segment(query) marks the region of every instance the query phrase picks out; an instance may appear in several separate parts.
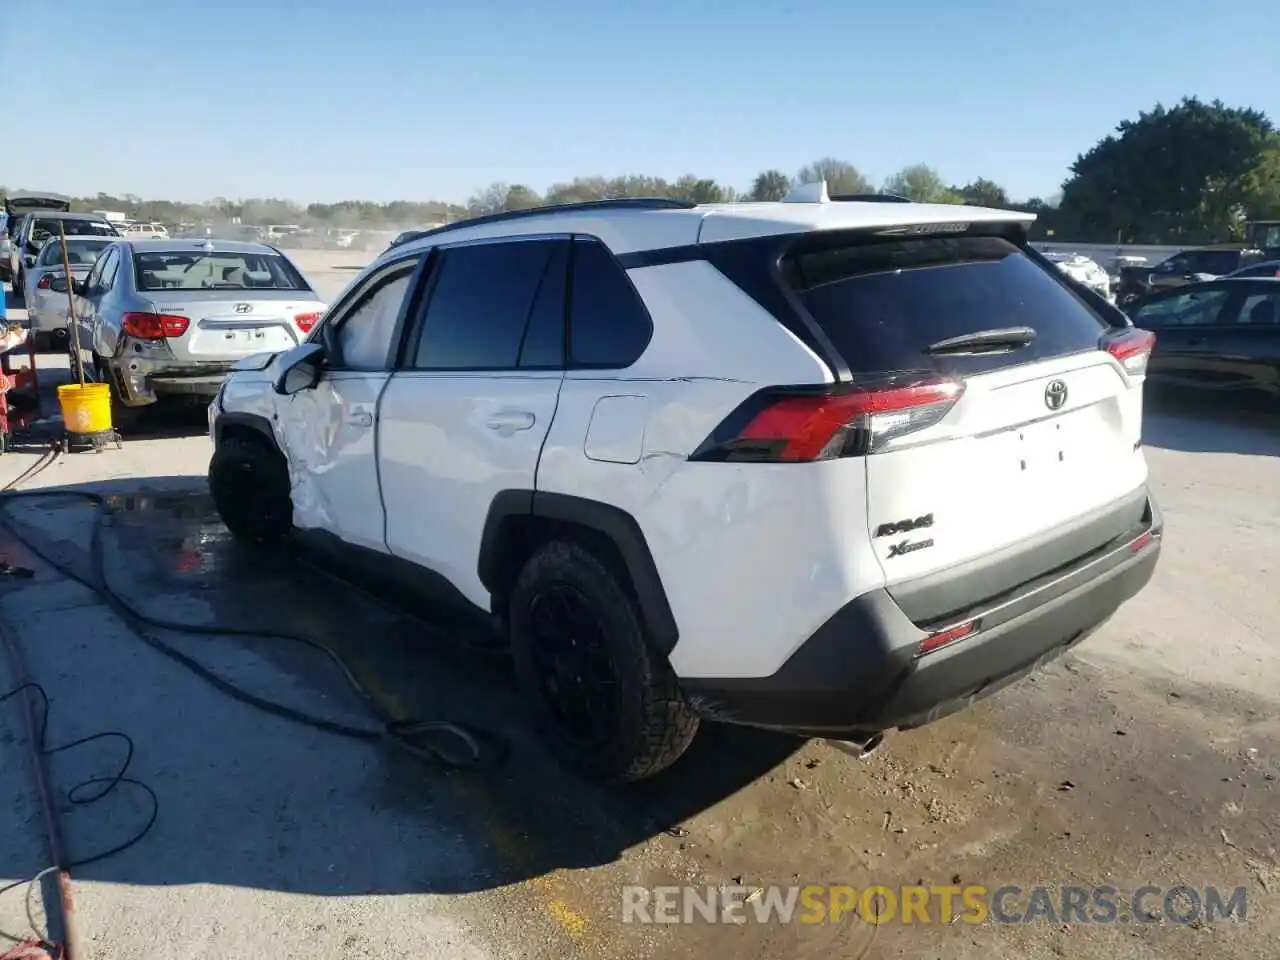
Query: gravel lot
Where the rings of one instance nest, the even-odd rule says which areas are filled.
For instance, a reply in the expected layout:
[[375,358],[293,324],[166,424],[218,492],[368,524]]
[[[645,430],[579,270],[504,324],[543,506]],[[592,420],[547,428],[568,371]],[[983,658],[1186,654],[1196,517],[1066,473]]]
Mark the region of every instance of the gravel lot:
[[[197,622],[305,632],[341,652],[386,710],[401,716],[447,717],[495,734],[504,764],[463,773],[427,766],[390,750],[314,732],[231,701],[139,642],[95,597],[46,568],[10,538],[0,539],[0,557],[38,570],[36,579],[0,585],[0,612],[53,701],[51,742],[117,729],[136,741],[132,772],[160,796],[157,824],[141,842],[118,856],[73,871],[81,924],[98,957],[232,956],[273,948],[290,956],[688,958],[718,956],[1009,958],[1273,958],[1279,954],[1280,813],[1280,657],[1270,626],[1280,618],[1280,592],[1268,587],[1280,569],[1280,422],[1174,400],[1151,405],[1145,432],[1152,477],[1169,529],[1154,583],[1075,655],[964,714],[889,741],[873,758],[856,761],[829,744],[712,727],[669,775],[624,793],[580,783],[554,765],[530,731],[502,664],[443,645],[427,626],[306,566],[261,569],[230,550],[201,490],[209,449],[200,412],[156,425],[157,435],[102,454],[64,457],[34,485],[156,494],[123,498],[105,535],[106,557],[114,586],[150,613]],[[1085,925],[1043,921],[1028,924],[624,925],[620,920],[624,884],[713,884],[1019,884],[1247,888],[1248,916],[1240,922]],[[318,656],[271,640],[165,636],[248,690],[355,723],[364,709]],[[45,867],[37,808],[25,778],[11,774],[0,793],[0,808],[14,827],[0,832],[0,886]],[[144,796],[122,787],[118,795],[66,814],[72,856],[85,856],[126,839],[149,815]],[[83,565],[90,511],[63,498],[9,505],[25,536]],[[113,744],[61,754],[54,763],[60,790],[111,767]],[[303,270],[329,295],[346,283],[358,254],[296,253]],[[17,710],[0,704],[0,769],[28,769]],[[26,926],[21,890],[0,895],[0,930],[17,933]],[[19,451],[0,457],[0,484],[19,474],[37,455]]]

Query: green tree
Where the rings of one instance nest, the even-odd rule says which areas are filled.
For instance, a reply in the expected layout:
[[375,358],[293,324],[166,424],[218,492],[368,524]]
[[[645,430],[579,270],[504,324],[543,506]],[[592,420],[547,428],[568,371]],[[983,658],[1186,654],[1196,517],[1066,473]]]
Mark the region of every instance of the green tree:
[[1242,217],[1269,204],[1276,178],[1271,153],[1280,146],[1275,128],[1267,116],[1256,109],[1228,107],[1218,100],[1207,103],[1186,97],[1171,109],[1160,105],[1122,124],[1072,163],[1071,176],[1063,186],[1062,217],[1075,238],[1154,243],[1200,243],[1226,239],[1237,232]]
[[501,212],[505,210],[510,187],[505,183],[495,182],[472,196],[468,201],[467,206],[468,211],[471,216],[482,216]]
[[749,198],[756,201],[777,201],[783,199],[791,187],[791,178],[777,168],[760,172],[753,182]]
[[962,202],[960,196],[949,189],[937,171],[924,163],[907,166],[887,179],[882,189],[882,193],[905,197],[913,201],[931,203],[955,203]]
[[983,178],[979,178],[959,188],[952,187],[951,192],[959,195],[964,203],[970,205],[995,208],[1008,208],[1013,204],[1005,189],[995,182]]
[[874,192],[870,182],[857,168],[850,163],[826,156],[798,170],[795,180],[798,184],[813,183],[825,180],[829,194],[833,195],[850,194],[865,194]]
[[504,206],[506,210],[523,210],[535,207],[542,203],[542,198],[531,188],[522,184],[511,185],[507,192]]

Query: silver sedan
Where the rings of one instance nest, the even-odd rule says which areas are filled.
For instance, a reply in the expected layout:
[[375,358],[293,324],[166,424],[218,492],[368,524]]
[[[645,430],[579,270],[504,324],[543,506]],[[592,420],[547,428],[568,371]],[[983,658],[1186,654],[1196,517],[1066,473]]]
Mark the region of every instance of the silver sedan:
[[[24,276],[26,287],[23,293],[32,332],[39,348],[51,344],[64,344],[68,334],[67,320],[70,308],[67,290],[62,241],[55,237],[44,244],[33,265],[26,270]],[[74,280],[83,281],[98,258],[115,239],[104,237],[69,236],[66,241],[67,257]]]
[[233,362],[253,354],[285,351],[299,344],[319,321],[326,306],[295,265],[274,247],[260,243],[212,240],[170,240],[123,240],[111,244],[75,289],[75,311],[80,355],[72,347],[73,365],[83,363],[86,377],[108,383],[121,414],[170,398],[212,399]]

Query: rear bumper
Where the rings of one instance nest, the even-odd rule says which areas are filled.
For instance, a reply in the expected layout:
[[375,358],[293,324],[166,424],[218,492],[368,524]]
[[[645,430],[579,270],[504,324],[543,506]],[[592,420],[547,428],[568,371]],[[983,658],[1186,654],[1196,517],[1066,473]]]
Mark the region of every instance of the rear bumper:
[[171,360],[149,359],[126,353],[123,357],[108,362],[107,365],[118,386],[121,397],[129,406],[144,406],[169,397],[178,397],[212,399],[231,369],[231,363],[178,364]]
[[975,624],[972,634],[921,657],[917,646],[931,633],[913,623],[886,589],[860,595],[836,613],[770,678],[690,679],[681,683],[694,706],[709,719],[786,730],[810,736],[851,737],[920,726],[959,710],[1013,682],[1080,643],[1148,583],[1158,562],[1164,522],[1150,497],[1141,522],[1122,535],[1068,565],[958,616],[954,623]]

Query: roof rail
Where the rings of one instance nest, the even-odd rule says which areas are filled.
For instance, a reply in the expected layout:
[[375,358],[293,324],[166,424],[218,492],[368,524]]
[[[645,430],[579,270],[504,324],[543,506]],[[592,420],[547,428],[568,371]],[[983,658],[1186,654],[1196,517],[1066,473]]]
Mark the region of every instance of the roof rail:
[[889,194],[841,194],[831,196],[830,199],[834,202],[870,202],[893,203],[910,203],[915,202],[908,198]]
[[633,209],[640,210],[690,209],[698,207],[694,202],[672,198],[654,197],[626,197],[547,205],[514,211],[507,211],[465,219],[436,228],[408,233],[392,243],[390,247],[397,247],[429,237],[464,228],[516,220],[534,216],[566,212]]

